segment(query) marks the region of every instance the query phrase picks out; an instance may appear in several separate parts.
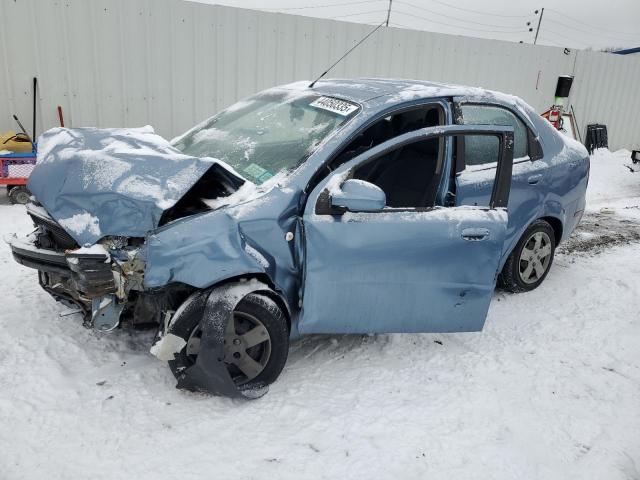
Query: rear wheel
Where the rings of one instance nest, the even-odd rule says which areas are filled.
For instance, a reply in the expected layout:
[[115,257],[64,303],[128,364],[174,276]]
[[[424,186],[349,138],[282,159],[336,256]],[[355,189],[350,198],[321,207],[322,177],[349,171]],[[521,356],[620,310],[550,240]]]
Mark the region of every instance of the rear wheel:
[[511,292],[521,292],[533,290],[539,286],[544,280],[549,271],[553,261],[556,246],[554,231],[548,222],[541,220],[537,220],[527,229],[506,262],[499,277],[500,286]]
[[[244,297],[234,310],[233,315],[227,326],[224,339],[224,362],[235,384],[247,388],[273,383],[282,371],[288,355],[289,335],[286,318],[281,308],[268,296],[257,293],[252,293]],[[171,332],[180,336],[186,341],[186,345],[173,361],[169,361],[169,366],[177,379],[182,370],[194,364],[200,351],[202,332],[200,323],[201,315],[193,315],[179,318],[180,324],[172,325]]]
[[27,188],[23,186],[15,186],[11,187],[8,193],[10,204],[27,204],[30,200],[31,194]]

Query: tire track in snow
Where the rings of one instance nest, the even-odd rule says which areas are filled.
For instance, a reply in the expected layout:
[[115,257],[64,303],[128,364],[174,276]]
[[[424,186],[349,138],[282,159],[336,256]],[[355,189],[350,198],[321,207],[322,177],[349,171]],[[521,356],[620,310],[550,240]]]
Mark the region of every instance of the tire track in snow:
[[572,254],[599,253],[606,249],[614,246],[635,243],[640,243],[640,223],[628,218],[623,218],[605,210],[599,212],[586,212],[580,223],[569,239],[558,247],[557,252],[563,254]]

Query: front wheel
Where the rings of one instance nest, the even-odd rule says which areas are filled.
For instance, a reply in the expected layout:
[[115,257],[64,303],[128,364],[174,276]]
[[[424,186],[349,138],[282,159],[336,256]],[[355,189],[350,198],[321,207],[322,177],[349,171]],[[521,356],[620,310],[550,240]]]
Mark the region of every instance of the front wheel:
[[[224,340],[224,362],[235,384],[244,388],[251,388],[270,384],[276,380],[284,367],[288,356],[289,334],[286,317],[279,305],[266,295],[258,293],[250,293],[242,299],[235,309],[226,330]],[[176,379],[182,371],[194,364],[200,351],[202,332],[200,323],[201,314],[182,316],[170,331],[186,340],[186,346],[168,363]]]
[[549,271],[553,261],[556,243],[554,231],[550,224],[543,220],[538,220],[529,226],[508,258],[499,277],[499,285],[507,290],[515,293],[533,290],[542,283]]

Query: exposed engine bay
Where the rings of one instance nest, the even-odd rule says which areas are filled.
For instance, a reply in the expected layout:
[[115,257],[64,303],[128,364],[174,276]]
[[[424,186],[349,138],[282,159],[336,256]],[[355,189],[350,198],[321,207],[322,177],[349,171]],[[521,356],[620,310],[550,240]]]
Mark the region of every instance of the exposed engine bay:
[[204,173],[204,174],[187,192],[175,205],[165,211],[162,215],[159,224],[161,226],[177,219],[212,210],[206,201],[228,196],[237,191],[244,183],[244,181],[233,175],[228,171],[216,164]]

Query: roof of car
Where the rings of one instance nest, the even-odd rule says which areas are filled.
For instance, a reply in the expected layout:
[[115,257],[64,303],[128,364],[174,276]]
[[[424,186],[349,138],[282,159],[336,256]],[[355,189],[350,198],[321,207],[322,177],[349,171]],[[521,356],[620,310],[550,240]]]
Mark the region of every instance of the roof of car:
[[537,131],[541,128],[541,118],[534,109],[519,97],[478,87],[473,87],[419,80],[372,78],[357,78],[355,79],[324,79],[317,81],[313,87],[309,88],[310,81],[301,81],[277,87],[277,89],[293,90],[298,94],[311,91],[319,95],[339,98],[361,104],[364,115],[359,118],[364,119],[371,115],[387,112],[399,106],[410,105],[425,99],[438,99],[456,97],[460,103],[480,103],[501,105],[520,114],[521,118],[526,120],[530,127]]
[[[488,91],[481,88],[418,80],[375,78],[359,78],[355,79],[321,79],[314,85],[313,90],[324,95],[336,95],[360,103],[365,103],[371,100],[386,96],[395,98],[399,100],[406,100],[414,98],[426,98],[447,96],[476,95],[488,94]],[[289,85],[296,88],[306,87],[310,82],[304,81]]]
[[[392,106],[427,98],[436,98],[457,97],[466,102],[481,102],[501,104],[517,110],[524,116],[532,120],[537,116],[535,110],[520,98],[515,96],[478,87],[474,87],[420,80],[375,78],[358,78],[354,79],[320,79],[310,90],[322,95],[340,98],[361,104],[366,111],[373,112]],[[303,91],[309,89],[310,81],[300,81],[279,87],[282,88]]]

